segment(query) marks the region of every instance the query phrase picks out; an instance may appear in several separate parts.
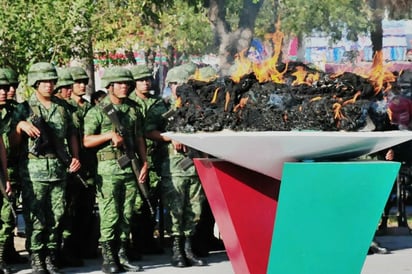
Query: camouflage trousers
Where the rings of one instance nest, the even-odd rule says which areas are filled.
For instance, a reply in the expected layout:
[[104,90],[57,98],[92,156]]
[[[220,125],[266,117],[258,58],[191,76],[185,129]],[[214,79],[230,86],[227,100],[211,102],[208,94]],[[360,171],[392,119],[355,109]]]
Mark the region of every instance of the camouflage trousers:
[[[115,241],[120,240],[125,241],[130,238],[130,222],[135,204],[136,197],[138,189],[134,174],[131,172],[115,172],[117,170],[113,170],[117,164],[116,162],[108,161],[99,162],[99,178],[97,186],[97,199],[100,217],[100,242]],[[114,172],[111,173],[107,173],[109,170]]]
[[0,213],[0,221],[1,225],[0,230],[0,244],[4,244],[6,241],[10,236],[11,235],[14,228],[14,221],[15,219],[12,213],[11,207],[6,198],[2,196],[2,198],[0,201],[1,210]]
[[163,202],[170,212],[172,220],[172,225],[171,230],[173,236],[192,236],[196,225],[200,219],[202,204],[205,198],[199,178],[196,176],[168,176],[162,178],[161,185],[161,190]]
[[36,252],[47,249],[50,250],[55,250],[59,248],[60,230],[60,222],[65,210],[66,203],[65,200],[66,180],[62,180],[58,181],[27,181],[23,182],[22,194],[23,200],[23,204],[26,226],[26,242],[28,239],[29,243],[25,248],[29,248],[31,252]]

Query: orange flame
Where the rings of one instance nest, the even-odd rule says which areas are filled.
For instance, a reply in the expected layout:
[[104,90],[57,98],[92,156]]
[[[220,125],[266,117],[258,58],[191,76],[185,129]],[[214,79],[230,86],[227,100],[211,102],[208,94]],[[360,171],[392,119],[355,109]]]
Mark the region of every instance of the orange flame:
[[235,83],[239,83],[241,78],[243,76],[252,72],[252,62],[247,58],[245,52],[246,54],[247,49],[243,49],[235,58],[235,71],[236,72],[232,73],[231,78]]
[[215,92],[214,93],[213,97],[211,101],[212,104],[216,103],[219,90],[220,90],[220,88],[216,88]]
[[391,89],[392,86],[391,83],[396,81],[396,76],[386,68],[383,64],[383,53],[382,51],[378,51],[374,56],[371,71],[369,77],[368,77],[371,83],[374,87],[375,94],[379,93],[381,91],[386,92]]

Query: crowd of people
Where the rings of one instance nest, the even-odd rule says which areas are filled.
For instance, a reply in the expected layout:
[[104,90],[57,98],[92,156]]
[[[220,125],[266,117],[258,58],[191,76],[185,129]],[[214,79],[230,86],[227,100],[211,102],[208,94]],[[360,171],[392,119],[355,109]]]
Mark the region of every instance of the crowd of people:
[[[28,262],[14,248],[15,213],[16,201],[20,199],[25,224],[26,248],[33,273],[38,274],[48,273],[53,274],[62,273],[61,268],[68,266],[82,266],[85,259],[102,255],[102,272],[107,273],[118,273],[124,271],[138,272],[143,270],[142,266],[134,263],[143,254],[164,253],[162,241],[155,237],[156,215],[163,215],[166,211],[170,219],[170,235],[173,239],[171,263],[175,267],[204,266],[208,263],[202,258],[209,250],[211,243],[223,244],[213,235],[213,219],[194,165],[183,166],[182,162],[186,160],[189,148],[164,136],[168,121],[166,113],[177,105],[179,86],[184,85],[197,69],[195,63],[171,68],[166,77],[166,86],[172,91],[169,97],[163,98],[153,91],[153,73],[146,65],[138,65],[130,68],[120,67],[107,68],[101,78],[102,89],[86,97],[86,89],[91,79],[82,67],[77,66],[58,68],[47,62],[37,62],[29,68],[27,77],[28,97],[20,102],[16,101],[16,90],[19,84],[19,78],[16,72],[8,68],[0,68],[0,88],[1,134],[0,143],[2,200],[0,219],[0,273],[12,273],[10,264]],[[203,229],[197,229],[200,223]]]

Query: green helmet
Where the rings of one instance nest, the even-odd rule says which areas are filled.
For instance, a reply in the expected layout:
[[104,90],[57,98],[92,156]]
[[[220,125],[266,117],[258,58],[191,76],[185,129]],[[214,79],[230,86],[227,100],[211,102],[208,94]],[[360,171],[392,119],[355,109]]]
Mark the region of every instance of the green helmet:
[[73,66],[75,67],[71,67],[70,70],[72,77],[73,81],[85,80],[89,80],[89,77],[86,72],[83,68],[78,66]]
[[5,72],[11,86],[12,85],[17,84],[19,83],[18,76],[17,72],[14,70],[10,68],[4,68],[4,72]]
[[101,79],[101,87],[106,88],[111,84],[117,82],[132,82],[134,81],[133,76],[129,69],[128,69],[121,67],[110,67],[105,70]]
[[7,76],[5,69],[1,68],[0,69],[0,85],[3,86],[9,86],[10,84],[10,83]]
[[131,68],[130,69],[130,70],[133,76],[134,80],[137,80],[149,77],[152,77],[152,71],[145,65],[137,65],[139,66],[135,66]]
[[168,84],[172,82],[177,82],[175,83],[181,84],[186,83],[189,78],[190,74],[184,69],[180,68],[182,67],[180,66],[170,69],[168,72],[165,80],[166,84]]
[[196,72],[197,66],[194,62],[187,62],[189,63],[185,63],[179,66],[177,66],[183,70],[181,71],[186,71],[190,77],[192,75]]
[[58,70],[57,68],[58,80],[55,86],[55,91],[56,91],[62,87],[71,85],[74,83],[70,69],[71,68],[59,68]]
[[55,68],[51,63],[43,62],[40,62],[33,64],[30,68],[28,72],[28,85],[34,87],[37,81],[46,80],[55,80],[55,82],[58,78],[57,72]]
[[217,71],[213,68],[210,66],[205,66],[207,67],[203,67],[198,70],[198,77],[196,80],[204,82],[211,82],[215,80],[218,76]]

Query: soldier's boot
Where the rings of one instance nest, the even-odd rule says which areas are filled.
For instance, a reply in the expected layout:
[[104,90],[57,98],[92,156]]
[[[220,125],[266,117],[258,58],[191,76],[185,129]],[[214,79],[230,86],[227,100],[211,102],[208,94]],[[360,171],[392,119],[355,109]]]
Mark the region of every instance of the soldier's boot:
[[4,261],[3,256],[4,258],[4,247],[5,247],[4,243],[0,243],[0,273],[7,274],[13,273],[11,271],[11,270]]
[[102,271],[105,273],[119,273],[120,269],[116,261],[113,250],[113,246],[112,246],[111,242],[102,242],[101,245],[103,261],[102,266]]
[[26,263],[28,262],[27,258],[24,257],[19,254],[20,253],[16,251],[14,244],[14,240],[13,236],[8,236],[5,243],[4,254],[4,261],[9,264],[19,264]]
[[49,273],[50,274],[62,274],[63,272],[59,269],[57,261],[57,251],[55,250],[49,250],[47,255],[45,259],[46,268]]
[[139,265],[135,265],[131,263],[130,263],[128,255],[129,244],[126,242],[122,241],[120,244],[118,255],[120,265],[127,271],[132,272],[138,272],[143,271],[143,268]]
[[207,265],[206,261],[199,258],[193,253],[192,249],[191,238],[189,237],[185,237],[184,249],[188,263],[189,265],[194,266],[205,266]]
[[171,262],[172,266],[179,267],[186,267],[189,265],[188,264],[184,255],[182,245],[183,238],[178,236],[175,236],[173,240],[172,251],[172,258]]
[[39,251],[36,251],[31,253],[31,260],[32,274],[48,274],[48,272],[45,266],[45,262],[43,253]]

